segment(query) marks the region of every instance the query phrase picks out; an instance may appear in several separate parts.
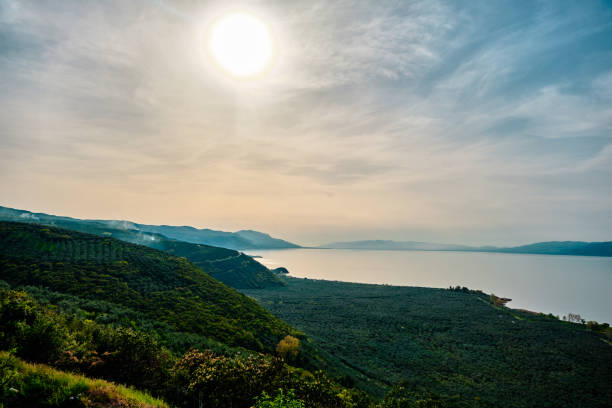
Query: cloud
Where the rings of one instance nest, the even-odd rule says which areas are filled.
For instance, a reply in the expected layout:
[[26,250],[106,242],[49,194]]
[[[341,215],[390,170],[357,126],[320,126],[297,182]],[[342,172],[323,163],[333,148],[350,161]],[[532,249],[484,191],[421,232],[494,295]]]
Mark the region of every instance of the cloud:
[[[2,199],[6,205],[75,215],[234,229],[254,227],[300,241],[349,236],[447,241],[450,236],[474,243],[515,243],[543,239],[609,239],[612,126],[611,9],[604,3],[545,2],[518,5],[514,2],[394,1],[239,1],[229,2],[152,1],[126,2],[109,0],[95,3],[68,1],[53,5],[36,1],[3,1],[0,11],[0,139]],[[216,70],[203,51],[206,24],[224,12],[242,8],[268,21],[279,43],[280,57],[270,75],[258,82],[235,82]],[[173,197],[167,205],[156,197]],[[70,191],[77,199],[65,200]]]

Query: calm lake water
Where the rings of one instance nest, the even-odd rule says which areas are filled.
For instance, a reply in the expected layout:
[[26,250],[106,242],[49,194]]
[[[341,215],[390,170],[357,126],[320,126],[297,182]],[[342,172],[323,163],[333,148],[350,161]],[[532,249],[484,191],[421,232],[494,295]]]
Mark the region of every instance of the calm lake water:
[[250,250],[249,254],[262,256],[258,261],[271,268],[283,266],[289,270],[291,276],[339,281],[443,288],[459,285],[513,299],[507,306],[563,316],[569,313],[579,313],[584,319],[612,323],[612,258],[515,254],[457,252],[340,250],[329,249]]

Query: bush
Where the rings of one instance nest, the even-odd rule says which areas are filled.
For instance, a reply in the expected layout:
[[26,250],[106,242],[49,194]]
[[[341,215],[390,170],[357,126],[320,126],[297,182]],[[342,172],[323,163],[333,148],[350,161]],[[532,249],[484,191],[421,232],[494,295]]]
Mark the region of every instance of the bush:
[[5,352],[0,352],[0,376],[1,380],[0,399],[6,407],[19,408],[27,408],[40,406],[69,408],[74,407],[97,407],[101,406],[114,407],[145,408],[168,407],[164,402],[155,399],[144,393],[100,380],[94,380],[81,376],[59,371],[43,365],[25,363]]
[[65,322],[62,318],[40,307],[37,302],[30,297],[25,292],[0,290],[0,349],[16,349],[17,355],[27,360],[49,363],[55,361],[61,354],[65,348],[67,335],[63,326]]
[[305,406],[303,401],[296,398],[294,391],[290,389],[285,394],[283,389],[279,389],[277,394],[274,399],[265,392],[263,392],[261,396],[256,399],[255,408],[304,408]]
[[296,360],[299,354],[300,344],[299,339],[296,338],[290,335],[286,335],[278,344],[276,348],[277,354],[284,360],[288,362],[292,362]]
[[174,388],[179,391],[176,396],[177,402],[196,401],[204,406],[221,407],[251,407],[254,398],[264,391],[269,391],[274,388],[274,383],[283,370],[283,363],[278,359],[270,358],[260,354],[254,354],[246,356],[237,355],[229,357],[217,354],[209,350],[202,352],[191,350],[176,364],[173,373]]

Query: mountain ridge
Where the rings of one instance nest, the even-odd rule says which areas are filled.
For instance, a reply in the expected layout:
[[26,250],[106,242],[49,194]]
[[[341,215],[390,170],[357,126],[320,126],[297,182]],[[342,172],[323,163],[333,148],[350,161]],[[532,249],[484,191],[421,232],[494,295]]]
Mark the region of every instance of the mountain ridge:
[[277,238],[273,238],[268,234],[251,230],[242,230],[234,232],[219,231],[206,228],[200,229],[190,226],[154,225],[137,223],[127,220],[84,219],[40,213],[0,206],[0,220],[11,221],[48,223],[52,225],[58,222],[75,222],[79,223],[103,225],[116,229],[130,229],[150,233],[157,233],[169,238],[197,244],[201,244],[238,250],[255,249],[299,248],[299,245]]
[[278,277],[264,266],[247,255],[235,250],[202,244],[198,244],[172,239],[162,234],[133,229],[135,223],[127,222],[82,221],[69,217],[49,217],[32,215],[32,213],[16,213],[21,216],[14,216],[16,212],[9,212],[9,216],[0,207],[0,220],[9,218],[11,222],[22,222],[53,226],[90,234],[106,237],[110,237],[167,252],[175,256],[181,256],[185,257],[211,276],[229,286],[238,289],[285,285]]

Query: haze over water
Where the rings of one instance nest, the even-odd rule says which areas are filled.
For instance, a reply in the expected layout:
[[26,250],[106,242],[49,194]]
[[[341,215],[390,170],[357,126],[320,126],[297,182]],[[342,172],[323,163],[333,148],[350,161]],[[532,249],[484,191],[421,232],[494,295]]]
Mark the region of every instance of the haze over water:
[[333,280],[365,283],[446,288],[450,286],[465,286],[513,299],[507,306],[563,316],[569,313],[579,313],[584,319],[612,323],[612,258],[598,257],[562,256],[518,254],[426,251],[383,251],[316,249],[291,249],[287,250],[262,250],[249,252],[249,254],[263,256],[258,261],[271,268],[283,266],[289,270],[291,276],[302,278]]

